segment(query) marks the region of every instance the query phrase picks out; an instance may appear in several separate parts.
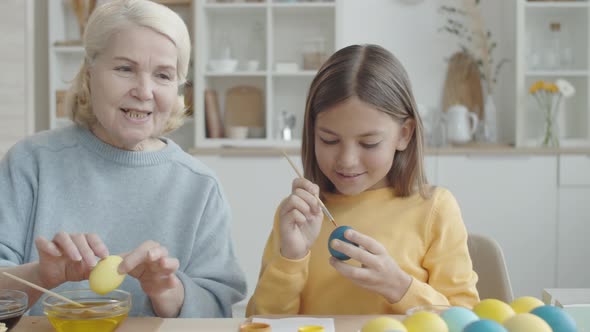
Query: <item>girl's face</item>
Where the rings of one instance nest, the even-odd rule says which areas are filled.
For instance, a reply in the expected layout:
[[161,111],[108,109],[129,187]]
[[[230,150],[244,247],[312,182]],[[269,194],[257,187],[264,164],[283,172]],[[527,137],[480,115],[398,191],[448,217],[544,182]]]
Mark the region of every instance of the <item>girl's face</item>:
[[406,120],[402,126],[389,115],[361,101],[355,96],[339,104],[319,113],[316,118],[315,131],[315,155],[321,171],[332,182],[339,193],[347,195],[353,195],[369,190],[385,187],[389,185],[387,175],[391,168],[396,151],[405,149],[410,141],[414,128],[414,121]]
[[177,47],[165,36],[145,27],[131,26],[113,35],[105,49],[96,58],[89,70],[92,109],[99,122],[92,127],[93,132],[103,141],[117,147],[130,150],[135,150],[148,147],[152,137],[159,135],[166,125],[177,99]]

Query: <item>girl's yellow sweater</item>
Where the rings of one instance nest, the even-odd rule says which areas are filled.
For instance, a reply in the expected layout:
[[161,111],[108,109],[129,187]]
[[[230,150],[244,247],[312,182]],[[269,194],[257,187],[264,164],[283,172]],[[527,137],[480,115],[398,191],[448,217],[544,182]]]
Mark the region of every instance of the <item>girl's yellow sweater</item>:
[[[384,245],[402,269],[413,277],[412,283],[403,298],[398,303],[390,303],[380,295],[357,286],[337,272],[329,263],[328,238],[334,226],[325,218],[319,236],[307,256],[299,260],[290,260],[281,256],[277,214],[275,223],[265,248],[257,287],[248,304],[247,315],[262,314],[311,314],[315,315],[362,314],[403,314],[411,307],[426,304],[456,305],[472,308],[479,300],[476,288],[477,276],[472,267],[467,245],[467,234],[457,202],[450,192],[441,188],[435,188],[431,197],[426,199],[417,194],[405,198],[397,197],[392,187],[368,191],[354,196],[326,194],[324,202],[339,225],[347,225],[362,233],[372,237]],[[349,264],[360,264],[351,260]]]

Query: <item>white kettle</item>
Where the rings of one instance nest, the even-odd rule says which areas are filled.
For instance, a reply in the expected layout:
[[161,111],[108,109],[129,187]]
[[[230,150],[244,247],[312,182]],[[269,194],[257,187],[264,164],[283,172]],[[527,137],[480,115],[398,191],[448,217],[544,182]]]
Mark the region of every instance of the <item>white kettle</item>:
[[476,114],[470,112],[466,106],[457,104],[449,107],[446,115],[447,139],[450,143],[459,144],[467,143],[471,141],[478,125],[478,118]]

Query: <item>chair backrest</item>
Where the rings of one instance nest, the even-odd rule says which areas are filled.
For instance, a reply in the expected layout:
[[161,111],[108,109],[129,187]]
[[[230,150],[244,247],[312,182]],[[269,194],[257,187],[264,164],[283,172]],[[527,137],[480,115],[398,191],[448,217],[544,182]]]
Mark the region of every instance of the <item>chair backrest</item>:
[[477,288],[479,293],[480,299],[493,298],[509,303],[513,300],[513,294],[509,276],[502,250],[498,243],[493,239],[489,237],[477,234],[468,234],[468,247],[472,262],[474,271],[478,274]]

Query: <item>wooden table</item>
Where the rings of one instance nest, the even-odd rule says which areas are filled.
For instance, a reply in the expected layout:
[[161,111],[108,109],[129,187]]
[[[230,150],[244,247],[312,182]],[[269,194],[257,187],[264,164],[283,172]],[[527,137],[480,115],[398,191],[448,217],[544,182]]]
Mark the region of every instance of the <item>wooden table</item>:
[[[237,332],[241,323],[246,322],[245,318],[204,319],[166,319],[150,317],[129,317],[123,323],[116,332],[192,332],[196,331],[219,332]],[[43,316],[25,316],[21,320],[10,332],[54,332],[54,331],[47,318]],[[378,316],[369,315],[365,316],[332,316],[334,319],[336,332],[356,332],[369,320]],[[402,320],[404,316],[390,316]],[[273,316],[263,316],[267,318],[273,318]]]

